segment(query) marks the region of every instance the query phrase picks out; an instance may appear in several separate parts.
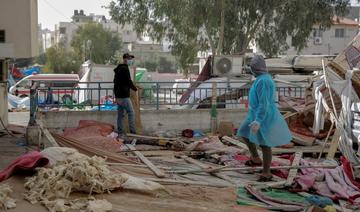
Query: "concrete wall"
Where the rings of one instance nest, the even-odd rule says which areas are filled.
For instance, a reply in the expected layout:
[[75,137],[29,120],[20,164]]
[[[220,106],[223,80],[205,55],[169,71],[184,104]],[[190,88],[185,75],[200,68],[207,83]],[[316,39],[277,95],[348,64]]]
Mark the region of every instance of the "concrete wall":
[[[141,111],[141,116],[144,132],[165,131],[180,131],[187,128],[194,129],[199,129],[206,130],[210,129],[210,110],[206,109],[200,110],[147,110]],[[50,129],[62,129],[68,127],[77,127],[79,120],[95,120],[110,123],[116,125],[116,111],[63,111],[61,112],[49,112],[38,114],[38,117],[41,116],[46,127]],[[226,110],[218,110],[218,121],[232,121],[236,127],[242,122],[246,115],[246,111],[239,109],[228,109]]]
[[[6,127],[8,123],[8,108],[7,91],[7,83],[5,82],[1,82],[0,80],[0,116]],[[0,130],[4,129],[3,128],[1,124],[0,125]]]
[[[5,60],[3,60],[0,58],[0,101],[0,117],[4,123],[5,126],[7,126],[8,122],[8,110],[7,83],[7,64]],[[4,129],[3,128],[1,124],[0,125],[0,130]]]
[[37,0],[1,0],[0,7],[0,30],[5,30],[5,43],[12,43],[14,47],[14,54],[15,58],[29,58],[34,57],[38,55],[38,40],[37,36],[38,32],[38,21]]

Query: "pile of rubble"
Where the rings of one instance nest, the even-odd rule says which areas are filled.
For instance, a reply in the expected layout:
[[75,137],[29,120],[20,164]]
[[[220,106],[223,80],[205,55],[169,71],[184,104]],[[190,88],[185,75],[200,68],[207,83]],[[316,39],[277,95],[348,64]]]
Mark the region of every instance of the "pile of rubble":
[[[164,189],[161,185],[132,177],[126,174],[114,173],[111,171],[106,163],[106,159],[96,156],[90,157],[80,153],[74,149],[53,147],[44,150],[43,154],[49,156],[51,166],[38,168],[36,174],[26,180],[25,187],[27,190],[24,195],[26,200],[28,200],[31,204],[35,204],[39,202],[45,206],[51,211],[66,211],[70,209],[76,210],[97,211],[108,211],[112,210],[112,204],[105,200],[98,200],[92,195],[96,194],[111,193],[111,191],[118,190],[122,188],[129,189],[149,191]],[[89,194],[84,198],[70,198],[70,194],[79,192]],[[9,209],[12,205],[11,199],[5,199],[4,205]]]

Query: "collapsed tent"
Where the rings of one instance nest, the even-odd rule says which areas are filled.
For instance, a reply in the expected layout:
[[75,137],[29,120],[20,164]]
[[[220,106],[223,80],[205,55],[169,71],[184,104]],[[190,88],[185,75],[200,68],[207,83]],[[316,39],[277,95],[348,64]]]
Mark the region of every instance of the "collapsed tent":
[[[360,75],[359,71],[360,63],[360,35],[357,35],[344,51],[339,55],[324,68],[324,72],[320,79],[314,82],[314,96],[316,100],[316,104],[315,117],[313,129],[314,133],[316,133],[324,127],[324,114],[329,114],[333,127],[337,127],[332,144],[333,148],[336,149],[338,144],[343,155],[349,159],[354,164],[360,164],[359,151],[359,139],[354,134],[354,114],[352,110],[355,112],[360,111],[357,105],[359,101],[360,87]],[[327,92],[329,98],[324,97],[324,92]],[[337,145],[337,140],[339,141]]]

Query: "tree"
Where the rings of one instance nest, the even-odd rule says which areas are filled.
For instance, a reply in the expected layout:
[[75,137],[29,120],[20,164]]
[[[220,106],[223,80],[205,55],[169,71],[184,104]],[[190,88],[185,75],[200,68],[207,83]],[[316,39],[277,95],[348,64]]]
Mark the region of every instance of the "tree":
[[45,53],[41,53],[39,56],[35,57],[35,58],[34,62],[41,65],[45,65],[47,61],[46,55],[46,51]]
[[84,56],[85,54],[85,59],[91,59],[93,62],[101,64],[109,63],[113,63],[117,60],[114,57],[117,51],[121,51],[122,43],[120,38],[117,34],[110,31],[106,29],[104,29],[102,25],[98,23],[90,23],[79,27],[76,33],[71,42],[71,46],[72,46],[76,54]]
[[49,69],[51,71],[55,73],[77,73],[79,70],[81,63],[81,61],[79,57],[75,52],[71,51],[67,51],[67,50],[63,48],[58,46],[54,46],[47,49],[46,54],[46,65]]
[[244,53],[253,39],[267,56],[272,56],[289,47],[285,41],[289,35],[292,39],[291,45],[300,50],[306,46],[306,40],[315,24],[319,24],[320,28],[330,27],[334,15],[345,15],[349,0],[250,0],[145,0],[113,0],[108,7],[112,19],[121,24],[132,23],[138,33],[147,31],[152,38],[159,41],[165,37],[173,43],[172,49],[174,55],[178,57],[181,66],[194,61],[195,52],[210,49],[214,55],[225,54]]

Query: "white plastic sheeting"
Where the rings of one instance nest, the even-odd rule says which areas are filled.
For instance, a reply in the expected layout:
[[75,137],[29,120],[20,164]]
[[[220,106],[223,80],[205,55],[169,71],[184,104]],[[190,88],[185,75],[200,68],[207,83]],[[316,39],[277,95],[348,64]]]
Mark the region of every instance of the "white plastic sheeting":
[[[351,78],[352,80],[353,70],[348,70],[345,76],[345,80],[341,78],[334,72],[329,68],[327,68],[328,79],[330,86],[335,93],[341,97],[342,108],[341,109],[340,114],[333,114],[333,115],[337,130],[339,130],[340,134],[339,148],[343,155],[348,159],[354,164],[360,164],[360,159],[359,157],[360,149],[356,152],[353,148],[353,142],[359,142],[359,140],[353,141],[352,134],[352,118],[351,107],[354,102],[359,102],[359,98],[353,88]],[[317,101],[316,106],[315,112],[314,131],[321,129],[321,125],[323,121],[323,117],[321,116],[324,102],[321,94],[319,90],[325,83],[323,77],[315,83],[317,87],[315,87],[314,91],[314,95]],[[327,105],[331,108],[332,108],[332,105]]]
[[18,108],[24,108],[29,110],[30,108],[30,99],[29,97],[21,98],[16,96],[9,93],[8,94],[8,103],[9,109]]

